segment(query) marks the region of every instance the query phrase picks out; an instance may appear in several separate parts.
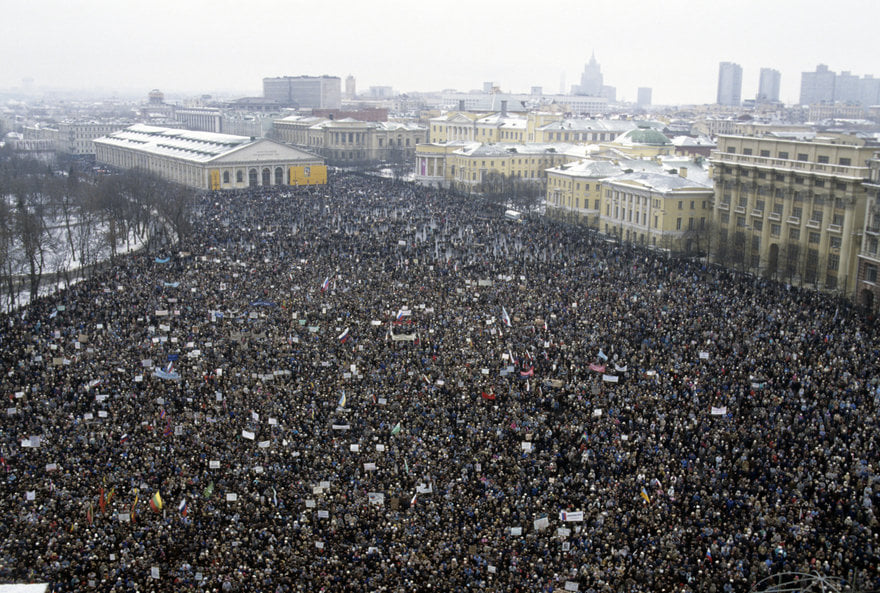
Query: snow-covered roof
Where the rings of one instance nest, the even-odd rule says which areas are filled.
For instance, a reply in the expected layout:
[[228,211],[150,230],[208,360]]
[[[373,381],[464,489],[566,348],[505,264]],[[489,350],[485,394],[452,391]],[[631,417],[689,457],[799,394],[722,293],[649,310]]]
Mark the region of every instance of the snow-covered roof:
[[620,133],[637,128],[637,123],[630,120],[617,120],[595,119],[577,118],[575,119],[565,119],[558,121],[551,122],[538,128],[540,131],[560,131],[591,132],[589,131]]
[[455,151],[458,154],[469,156],[512,156],[517,154],[526,155],[561,154],[572,147],[569,144],[547,143],[509,144],[511,143],[497,144],[485,144],[481,143]]
[[249,137],[144,125],[137,124],[101,138],[95,139],[94,143],[126,148],[131,148],[140,151],[195,162],[206,162],[231,152],[255,141]]
[[673,145],[677,147],[716,147],[717,144],[709,138],[705,136],[692,137],[683,135],[679,136],[676,136],[671,140]]
[[684,177],[678,174],[670,173],[662,173],[642,171],[636,171],[617,176],[609,181],[613,183],[620,183],[634,185],[639,185],[663,193],[678,191],[711,191],[712,187],[690,177]]

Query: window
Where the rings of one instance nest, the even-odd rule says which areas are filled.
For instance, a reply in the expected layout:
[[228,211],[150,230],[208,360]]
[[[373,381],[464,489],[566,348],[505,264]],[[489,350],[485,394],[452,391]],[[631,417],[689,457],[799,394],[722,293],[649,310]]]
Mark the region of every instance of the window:
[[683,209],[683,201],[678,201],[678,209],[681,210]]
[[236,182],[238,183],[242,183],[243,181],[243,175],[244,175],[242,170],[238,170],[236,173]]
[[841,247],[842,241],[841,237],[833,236],[831,237],[830,238],[830,247],[839,249]]
[[835,186],[836,190],[841,191],[846,191],[847,186],[845,182],[837,182]]
[[741,227],[741,228],[746,226],[745,217],[741,216],[738,216],[736,222],[737,227]]
[[690,203],[690,209],[693,210],[695,209],[695,201],[692,200]]
[[676,226],[676,230],[681,230],[682,220],[682,218],[678,217],[680,218],[677,218]]
[[753,251],[759,251],[760,249],[760,236],[755,235],[754,237],[753,235],[751,242],[751,246]]
[[700,218],[699,227],[701,230],[705,228],[705,217],[702,217]]
[[820,210],[813,210],[811,218],[811,221],[821,224],[823,219],[823,212]]
[[800,207],[793,207],[792,210],[792,216],[796,218],[800,219],[802,215],[802,208]]
[[746,155],[751,155],[752,153],[752,149],[750,148],[744,148],[743,150],[743,154]]
[[830,270],[837,270],[839,266],[839,256],[835,254],[829,254],[827,260],[827,268]]
[[769,157],[770,155],[770,151],[768,150],[760,150],[760,156],[763,157]]
[[781,232],[781,225],[779,224],[772,224],[771,227],[771,235],[775,237],[779,237]]
[[820,240],[820,233],[816,232],[810,232],[808,236],[808,240],[810,244],[819,244]]
[[689,218],[688,221],[688,230],[690,230],[692,231],[694,227],[694,220],[693,218]]
[[838,226],[842,226],[844,221],[844,216],[841,214],[833,214],[832,220],[832,224]]
[[728,147],[727,149],[727,153],[731,154],[735,154],[735,148],[733,147]]
[[817,158],[818,163],[824,164],[828,164],[829,162],[829,157],[826,155],[819,155]]
[[851,158],[841,157],[839,160],[839,165],[844,166],[851,166]]
[[753,223],[753,227],[755,231],[762,231],[763,225],[763,221],[761,220],[754,220]]
[[800,229],[796,228],[791,228],[789,231],[789,239],[794,241],[798,241],[800,238]]
[[785,151],[780,151],[778,154],[778,158],[781,159],[786,159],[786,161],[789,157],[789,153]]
[[226,184],[230,183],[230,175],[228,171],[224,171],[223,174],[223,183]]
[[823,179],[815,179],[814,182],[814,186],[817,187],[824,187],[825,185],[825,183]]
[[762,171],[759,171],[757,175],[759,179],[766,179],[767,177],[767,176],[766,172]]
[[765,202],[762,200],[757,200],[755,204],[755,209],[760,211],[763,212],[765,208]]
[[783,210],[783,204],[781,203],[774,203],[773,206],[773,213],[781,217]]
[[803,176],[796,176],[795,179],[795,183],[798,184],[804,184],[805,180]]
[[723,224],[728,224],[729,222],[729,213],[725,212],[721,214],[721,220]]
[[804,153],[798,153],[797,158],[798,161],[807,161],[808,159],[808,155]]
[[876,283],[877,281],[877,266],[872,264],[865,265],[865,280],[869,282]]

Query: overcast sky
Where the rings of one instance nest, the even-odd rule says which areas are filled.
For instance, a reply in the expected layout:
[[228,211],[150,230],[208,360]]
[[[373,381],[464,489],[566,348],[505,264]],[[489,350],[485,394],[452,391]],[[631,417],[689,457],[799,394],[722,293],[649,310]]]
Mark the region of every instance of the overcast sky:
[[481,88],[484,81],[493,81],[506,92],[527,92],[531,86],[542,86],[545,93],[555,93],[576,83],[593,50],[604,74],[605,84],[616,86],[618,99],[635,100],[637,86],[653,87],[653,103],[714,103],[719,61],[734,61],[743,66],[743,99],[755,97],[760,67],[771,67],[782,71],[782,101],[797,101],[801,74],[824,62],[833,70],[880,76],[880,47],[877,42],[880,0],[552,0],[483,0],[430,2],[419,0],[5,0],[0,3],[0,89],[20,87],[24,78],[32,78],[34,86],[136,92],[159,88],[168,95],[193,94],[260,95],[262,77],[288,75],[354,75],[359,93],[371,86],[390,86],[399,92]]

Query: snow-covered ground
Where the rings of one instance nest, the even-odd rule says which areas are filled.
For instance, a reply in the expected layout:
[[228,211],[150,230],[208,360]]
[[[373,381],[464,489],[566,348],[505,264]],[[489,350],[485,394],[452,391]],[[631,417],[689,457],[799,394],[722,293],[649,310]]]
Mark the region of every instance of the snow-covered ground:
[[[71,285],[80,280],[80,273],[84,265],[92,265],[106,261],[112,256],[109,236],[110,226],[106,223],[81,224],[79,220],[71,219],[69,237],[67,227],[63,220],[50,221],[42,242],[44,246],[42,279],[39,290],[40,295],[50,294]],[[0,310],[5,312],[25,305],[30,301],[29,264],[21,241],[17,239],[12,245],[3,268],[3,277],[11,273],[13,277],[14,300],[10,300],[8,285],[5,280],[0,288]],[[121,255],[143,248],[147,237],[147,231],[139,235],[132,229],[126,237],[117,237],[115,253]]]

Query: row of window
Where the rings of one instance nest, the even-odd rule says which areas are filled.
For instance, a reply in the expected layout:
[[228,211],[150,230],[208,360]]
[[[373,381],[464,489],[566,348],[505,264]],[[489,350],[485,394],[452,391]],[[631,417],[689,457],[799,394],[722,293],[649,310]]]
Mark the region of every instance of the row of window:
[[[840,157],[838,160],[838,165],[843,166],[851,166],[852,162],[850,157]],[[817,155],[816,162],[822,164],[829,164],[830,159],[828,155]],[[784,160],[789,160],[790,156],[788,152],[784,151],[778,151],[776,158]],[[797,161],[808,162],[810,156],[806,153],[797,153]],[[759,156],[767,158],[771,157],[770,150],[763,149],[759,151]],[[748,156],[753,154],[753,148],[743,148],[742,154]],[[732,154],[736,154],[736,148],[730,145],[727,149],[727,153]]]

